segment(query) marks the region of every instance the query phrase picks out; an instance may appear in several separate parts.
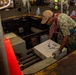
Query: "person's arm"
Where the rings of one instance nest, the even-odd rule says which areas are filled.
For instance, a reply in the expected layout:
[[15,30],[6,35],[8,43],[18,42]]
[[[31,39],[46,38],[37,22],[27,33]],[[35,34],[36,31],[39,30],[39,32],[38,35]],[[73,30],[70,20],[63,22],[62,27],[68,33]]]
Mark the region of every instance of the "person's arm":
[[59,50],[61,53],[64,46],[65,46],[68,40],[68,37],[70,36],[64,36],[63,40],[62,40]]
[[49,39],[51,39],[53,35],[54,31],[54,29],[49,29]]
[[49,28],[49,37],[47,38],[51,39],[54,33],[54,21]]
[[66,44],[68,40],[68,36],[64,36],[64,37],[61,44],[59,49],[53,53],[51,54],[55,57],[53,58],[57,58],[59,55],[60,53],[61,55],[62,51],[63,48]]

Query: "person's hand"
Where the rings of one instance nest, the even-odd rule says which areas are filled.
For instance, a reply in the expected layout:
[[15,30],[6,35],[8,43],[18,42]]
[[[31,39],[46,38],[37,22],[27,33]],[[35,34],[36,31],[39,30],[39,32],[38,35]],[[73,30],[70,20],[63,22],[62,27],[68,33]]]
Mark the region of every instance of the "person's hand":
[[59,56],[62,52],[59,50],[55,51],[52,55],[53,55],[55,59],[59,57]]

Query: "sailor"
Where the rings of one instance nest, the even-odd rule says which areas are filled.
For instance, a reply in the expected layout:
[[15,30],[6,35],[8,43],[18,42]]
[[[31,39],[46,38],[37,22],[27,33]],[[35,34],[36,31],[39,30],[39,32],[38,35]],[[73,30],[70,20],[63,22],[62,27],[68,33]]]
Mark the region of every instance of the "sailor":
[[30,13],[31,9],[31,5],[29,0],[22,0],[23,6],[26,7],[27,7],[27,12]]
[[[63,46],[64,47],[66,47],[68,51],[68,54],[72,52],[76,49],[76,22],[69,16],[67,14],[61,13],[58,15],[57,20],[55,20],[55,16],[53,12],[50,10],[45,10],[43,13],[41,24],[45,24],[49,25],[49,39],[52,39],[54,34],[56,31],[57,29],[57,43],[61,44],[60,45],[59,49],[55,52],[52,54],[55,55],[57,58],[58,55],[62,53]],[[57,26],[55,26],[55,21],[57,21]]]

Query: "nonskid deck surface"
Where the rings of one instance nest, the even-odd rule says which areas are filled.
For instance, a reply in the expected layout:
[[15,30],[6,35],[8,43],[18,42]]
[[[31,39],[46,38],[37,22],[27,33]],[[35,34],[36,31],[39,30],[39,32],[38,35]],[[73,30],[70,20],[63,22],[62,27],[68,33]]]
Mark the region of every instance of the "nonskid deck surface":
[[56,59],[49,57],[51,58],[45,59],[44,60],[40,58],[40,57],[35,54],[33,49],[29,49],[31,50],[28,50],[28,53],[26,57],[23,57],[19,59],[19,65],[22,71],[25,75],[30,74],[36,73],[37,72],[43,69],[57,61],[58,60],[54,60]]

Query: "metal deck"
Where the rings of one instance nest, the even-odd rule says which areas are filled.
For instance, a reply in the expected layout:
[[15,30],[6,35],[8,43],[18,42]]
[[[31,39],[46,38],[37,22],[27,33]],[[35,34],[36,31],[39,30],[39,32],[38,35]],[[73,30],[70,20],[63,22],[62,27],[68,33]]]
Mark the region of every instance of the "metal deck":
[[75,51],[68,55],[62,59],[58,61],[46,68],[34,74],[30,74],[33,75],[76,75],[76,49]]

